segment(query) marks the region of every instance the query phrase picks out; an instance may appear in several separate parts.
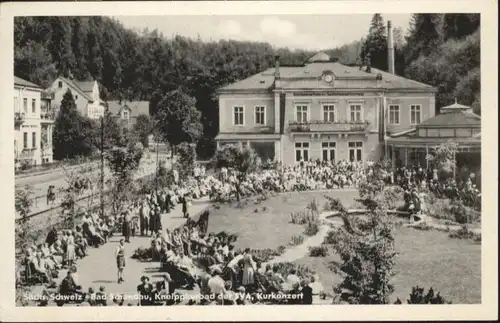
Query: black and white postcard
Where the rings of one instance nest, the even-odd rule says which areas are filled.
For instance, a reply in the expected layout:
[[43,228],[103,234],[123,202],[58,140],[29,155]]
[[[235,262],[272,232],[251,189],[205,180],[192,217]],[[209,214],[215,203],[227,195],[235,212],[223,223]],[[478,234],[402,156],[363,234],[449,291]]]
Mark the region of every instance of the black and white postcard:
[[494,319],[497,312],[497,112],[497,4],[489,1],[403,1],[175,2],[4,3],[1,8],[2,52],[2,133],[1,137],[3,214],[0,319],[5,320],[333,320]]

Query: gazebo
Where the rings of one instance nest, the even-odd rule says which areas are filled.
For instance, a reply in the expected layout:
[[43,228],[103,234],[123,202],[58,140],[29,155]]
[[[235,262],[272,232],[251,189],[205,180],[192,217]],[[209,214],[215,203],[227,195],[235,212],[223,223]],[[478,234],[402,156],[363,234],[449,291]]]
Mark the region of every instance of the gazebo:
[[429,167],[426,157],[429,152],[443,143],[451,141],[457,144],[458,148],[456,156],[457,166],[466,165],[470,168],[475,168],[480,167],[481,157],[481,120],[480,116],[472,112],[472,108],[455,102],[454,104],[441,108],[441,113],[426,120],[412,129],[391,135],[386,142],[390,158],[393,160],[393,167],[410,166],[418,165],[422,166]]

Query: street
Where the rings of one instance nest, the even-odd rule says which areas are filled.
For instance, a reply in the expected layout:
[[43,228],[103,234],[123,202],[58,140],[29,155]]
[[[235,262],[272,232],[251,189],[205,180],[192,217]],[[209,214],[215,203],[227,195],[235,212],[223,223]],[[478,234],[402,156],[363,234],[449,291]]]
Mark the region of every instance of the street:
[[[60,203],[59,189],[66,188],[67,184],[66,181],[67,177],[63,168],[58,168],[49,173],[35,174],[34,175],[15,179],[16,189],[21,189],[28,185],[30,185],[33,191],[33,205],[30,213],[42,211],[48,207],[46,197],[47,190],[50,185],[54,185],[56,194],[56,199],[54,202],[54,206]],[[156,168],[156,154],[146,152],[143,158],[136,174],[136,178],[139,178],[154,172]],[[70,172],[75,172],[78,170],[84,172],[86,177],[90,178],[92,182],[98,181],[100,176],[100,164],[95,162],[88,165],[82,165],[79,167],[72,167]],[[171,164],[171,160],[167,158],[169,154],[158,154],[159,160],[165,160],[167,169]],[[110,175],[107,167],[105,167],[105,178]],[[91,171],[87,172],[90,166]]]

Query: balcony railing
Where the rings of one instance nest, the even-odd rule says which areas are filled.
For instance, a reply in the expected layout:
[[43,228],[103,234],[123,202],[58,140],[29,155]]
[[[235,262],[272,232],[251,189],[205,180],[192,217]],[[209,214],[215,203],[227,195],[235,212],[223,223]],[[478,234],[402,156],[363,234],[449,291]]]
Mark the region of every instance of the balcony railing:
[[41,111],[40,118],[43,120],[51,121],[55,120],[55,115],[54,111],[48,110],[50,111]]
[[18,157],[18,159],[32,159],[34,156],[36,148],[26,148],[22,150]]
[[25,122],[25,116],[24,112],[15,112],[14,116],[14,120],[15,126],[17,126]]
[[54,100],[55,96],[55,93],[53,92],[43,91],[41,94],[41,99],[44,100],[44,99],[47,100]]
[[293,121],[289,122],[289,132],[365,132],[370,124],[368,121],[351,122],[347,121],[334,122],[326,121],[318,121],[300,122]]

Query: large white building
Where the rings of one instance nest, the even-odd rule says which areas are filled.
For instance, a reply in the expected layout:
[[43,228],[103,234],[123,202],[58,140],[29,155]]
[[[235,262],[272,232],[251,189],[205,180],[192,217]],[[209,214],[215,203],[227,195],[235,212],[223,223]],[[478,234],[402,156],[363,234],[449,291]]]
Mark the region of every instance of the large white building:
[[44,92],[40,86],[15,76],[14,85],[14,149],[16,165],[20,165],[24,164],[31,165],[38,165],[52,162],[52,136],[54,115],[52,111],[50,100],[51,96]]

